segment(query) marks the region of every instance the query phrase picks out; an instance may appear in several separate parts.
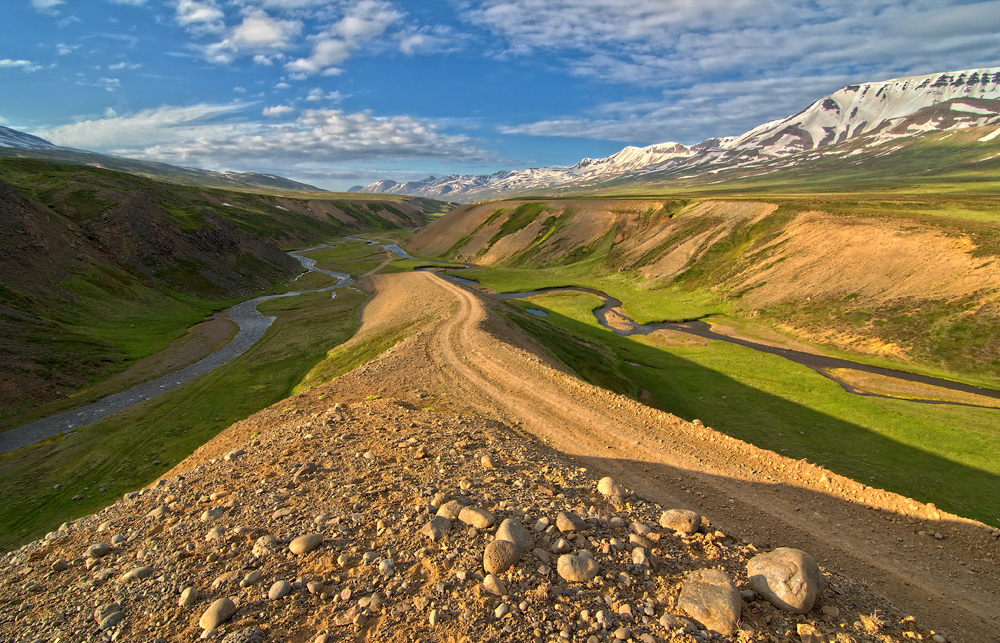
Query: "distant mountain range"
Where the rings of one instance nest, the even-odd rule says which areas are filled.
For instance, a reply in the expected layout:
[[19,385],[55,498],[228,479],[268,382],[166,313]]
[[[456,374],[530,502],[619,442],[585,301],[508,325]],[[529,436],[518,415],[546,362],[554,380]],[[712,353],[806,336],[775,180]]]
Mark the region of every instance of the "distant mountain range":
[[39,137],[6,127],[0,126],[0,157],[33,158],[50,161],[106,168],[135,174],[156,180],[193,186],[256,191],[321,192],[325,190],[276,175],[253,173],[217,172],[105,155],[78,149],[61,147]]
[[[350,191],[404,194],[467,202],[530,192],[553,192],[629,182],[660,181],[675,179],[715,181],[720,171],[746,175],[753,169],[770,172],[793,166],[802,160],[815,160],[815,150],[826,150],[857,162],[866,156],[887,153],[886,143],[897,139],[918,137],[931,133],[1000,124],[1000,66],[903,78],[848,86],[818,100],[796,115],[762,124],[739,136],[710,139],[690,147],[677,143],[664,143],[642,148],[628,147],[607,158],[585,159],[570,167],[549,167],[507,171],[486,175],[452,175],[401,184],[387,179]],[[842,143],[864,141],[845,150]]]

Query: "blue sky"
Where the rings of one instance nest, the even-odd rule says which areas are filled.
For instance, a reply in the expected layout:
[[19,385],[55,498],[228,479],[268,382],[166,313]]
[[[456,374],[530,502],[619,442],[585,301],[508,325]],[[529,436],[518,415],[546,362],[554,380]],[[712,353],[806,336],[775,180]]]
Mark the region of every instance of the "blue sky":
[[485,173],[518,167],[573,164],[582,158],[607,156],[625,146],[671,141],[692,144],[713,136],[736,135],[768,120],[788,116],[845,84],[1000,64],[1000,1],[902,0],[300,0],[4,0],[4,38],[0,45],[0,124],[39,135],[58,144],[112,154],[211,169],[276,173],[334,190],[387,178],[403,181],[450,173]]

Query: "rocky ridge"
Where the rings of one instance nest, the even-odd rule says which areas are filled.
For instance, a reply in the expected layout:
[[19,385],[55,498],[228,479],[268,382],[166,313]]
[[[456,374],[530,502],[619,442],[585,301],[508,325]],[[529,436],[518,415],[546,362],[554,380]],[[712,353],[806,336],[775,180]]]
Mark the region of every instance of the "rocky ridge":
[[[407,640],[476,641],[824,641],[983,640],[929,629],[928,622],[980,611],[984,623],[966,623],[965,633],[994,632],[989,612],[951,581],[929,589],[919,575],[909,575],[908,591],[922,600],[921,609],[901,613],[870,580],[894,577],[851,562],[849,537],[904,551],[932,577],[943,581],[956,550],[988,585],[997,532],[841,478],[807,463],[785,462],[693,422],[685,422],[568,378],[549,357],[534,352],[494,315],[478,324],[475,294],[465,292],[456,315],[454,287],[427,273],[379,277],[361,285],[377,293],[366,308],[361,330],[348,349],[419,313],[418,298],[431,315],[406,340],[337,380],[286,400],[230,427],[153,485],[2,557],[0,568],[0,638],[11,640],[253,641]],[[502,409],[491,411],[476,399],[504,381],[473,390],[478,377],[457,365],[479,368],[492,363],[538,393],[557,383],[564,397],[530,405],[523,391],[510,389],[496,404],[522,399],[522,407],[556,413],[601,437],[601,449],[581,449],[589,435],[563,427],[553,414],[548,435]],[[652,448],[675,459],[673,467],[663,467],[637,438],[607,429],[596,411],[583,427],[572,412],[576,394],[614,415],[659,445]],[[722,459],[734,463],[720,492],[707,482]],[[742,467],[771,487],[765,500],[743,482]],[[687,443],[695,446],[700,467],[689,470],[681,466]],[[962,605],[927,603],[923,596],[965,597]],[[787,495],[814,511],[783,513]],[[853,501],[824,503],[810,488]],[[921,551],[937,542],[936,563]],[[602,455],[627,446],[626,458]],[[925,534],[927,523],[945,533]],[[836,540],[817,539],[817,529]],[[646,414],[660,427],[645,426]]]
[[[482,417],[418,409],[403,400],[377,400],[342,404],[315,394],[299,398],[292,409],[269,409],[232,430],[245,437],[249,427],[269,427],[237,448],[171,476],[3,557],[0,567],[0,631],[4,640],[279,641],[375,640],[578,641],[847,641],[946,640],[911,617],[898,614],[876,593],[833,570],[823,570],[816,601],[800,614],[776,607],[757,592],[746,565],[761,553],[752,543],[720,530],[699,515],[694,531],[676,529],[656,503],[596,474],[507,426]],[[507,566],[484,568],[484,554],[499,542],[512,552]],[[729,602],[720,609],[712,583],[725,585]]]

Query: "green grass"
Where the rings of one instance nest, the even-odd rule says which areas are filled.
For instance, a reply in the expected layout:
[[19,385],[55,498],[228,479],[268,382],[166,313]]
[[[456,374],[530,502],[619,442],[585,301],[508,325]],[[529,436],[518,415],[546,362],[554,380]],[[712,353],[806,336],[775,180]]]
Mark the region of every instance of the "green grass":
[[348,273],[355,277],[365,273],[378,266],[386,260],[386,252],[382,247],[355,241],[345,241],[328,247],[311,250],[303,255],[316,259],[318,268],[329,270]]
[[721,304],[713,300],[712,292],[705,290],[686,290],[674,285],[665,286],[651,283],[634,276],[621,273],[604,273],[601,267],[602,257],[559,267],[539,269],[494,268],[456,271],[450,274],[479,281],[482,285],[499,293],[527,291],[560,286],[580,286],[602,291],[622,301],[625,311],[634,319],[640,323],[689,320],[720,313],[724,310]]
[[[350,289],[341,289],[334,300],[326,292],[274,300],[261,305],[261,312],[279,317],[262,339],[243,355],[212,372],[145,403],[74,432],[70,437],[59,437],[0,457],[0,484],[5,491],[4,503],[0,503],[0,548],[8,549],[57,527],[63,521],[98,510],[128,491],[148,484],[237,419],[243,418],[288,396],[315,364],[326,357],[330,348],[347,340],[356,330],[365,295]],[[78,492],[85,497],[80,502],[70,500]]]
[[[550,312],[546,322],[585,341],[612,350],[620,361],[601,359],[605,372],[602,377],[625,378],[654,394],[652,405],[690,420],[697,418],[709,426],[766,449],[777,451],[791,458],[805,458],[861,482],[935,504],[945,510],[1000,526],[996,502],[1000,489],[1000,411],[948,405],[930,406],[911,402],[857,396],[845,392],[837,384],[807,368],[779,357],[722,342],[709,342],[707,346],[656,347],[618,336],[598,326],[591,313],[596,297],[547,295],[512,303],[520,308],[535,307]],[[558,356],[559,346],[544,332],[534,335]],[[578,373],[597,383],[585,370]]]

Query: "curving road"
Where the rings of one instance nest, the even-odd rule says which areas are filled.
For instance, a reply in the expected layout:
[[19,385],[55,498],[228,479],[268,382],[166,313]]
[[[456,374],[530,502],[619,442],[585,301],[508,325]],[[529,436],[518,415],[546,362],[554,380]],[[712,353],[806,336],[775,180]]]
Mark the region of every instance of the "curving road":
[[[605,303],[592,312],[601,326],[620,336],[647,335],[662,329],[676,331],[712,340],[728,342],[762,352],[779,356],[812,369],[838,384],[847,392],[862,396],[892,399],[905,399],[861,390],[830,373],[831,369],[850,369],[951,390],[1000,399],[1000,390],[985,388],[941,378],[875,366],[844,359],[773,346],[715,332],[710,325],[702,321],[637,323],[624,312],[622,302],[602,291],[585,287],[561,286],[521,292],[492,294],[498,300],[524,299],[534,296],[559,292],[575,292],[591,294],[600,298]],[[905,398],[909,401],[925,404],[969,406],[979,408],[995,408],[963,402]],[[446,274],[438,273],[442,278],[465,285],[480,285],[476,281]],[[440,268],[428,266],[416,270],[437,273]],[[617,326],[610,323],[608,317],[614,311]]]
[[[409,287],[426,298],[436,287],[450,296],[456,308],[428,336],[427,358],[434,364],[427,376],[435,373],[450,397],[533,435],[562,452],[669,507],[692,508],[706,514],[727,532],[732,528],[757,542],[809,550],[826,569],[846,571],[890,597],[897,606],[956,636],[955,641],[996,640],[1000,604],[995,601],[1000,568],[992,557],[993,537],[986,526],[939,512],[936,508],[844,478],[821,467],[767,451],[590,385],[544,363],[518,335],[495,320],[482,296],[429,274],[427,287]],[[398,305],[419,311],[417,295]],[[921,529],[945,532],[941,539],[929,537]]]
[[260,339],[276,318],[262,315],[256,308],[259,303],[273,299],[315,292],[326,292],[351,285],[355,282],[349,275],[321,269],[315,266],[316,260],[299,254],[316,248],[288,253],[298,260],[307,271],[325,274],[339,280],[336,285],[319,289],[299,291],[258,297],[237,304],[230,309],[229,318],[238,325],[239,331],[233,340],[197,362],[177,371],[105,398],[97,402],[11,429],[0,434],[0,453],[7,453],[92,423],[146,401],[211,371],[241,355]]

